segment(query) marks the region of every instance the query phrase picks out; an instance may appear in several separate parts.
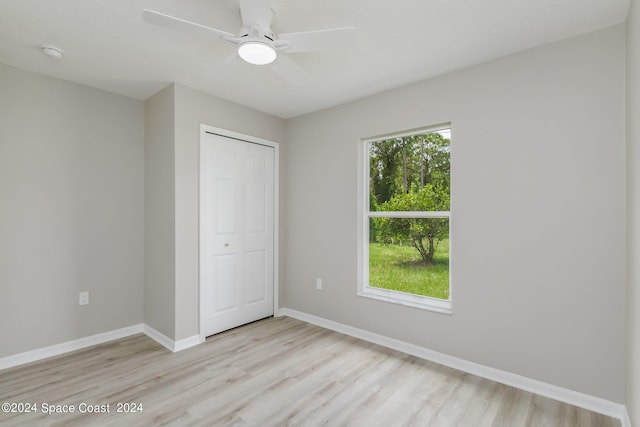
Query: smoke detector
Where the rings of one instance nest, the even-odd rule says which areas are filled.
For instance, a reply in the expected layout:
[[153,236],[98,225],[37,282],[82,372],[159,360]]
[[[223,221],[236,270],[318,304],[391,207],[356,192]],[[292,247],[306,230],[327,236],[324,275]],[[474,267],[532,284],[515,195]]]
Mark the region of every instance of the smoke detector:
[[42,53],[48,56],[56,59],[60,59],[62,58],[64,54],[63,50],[57,47],[48,45],[42,45],[41,48]]

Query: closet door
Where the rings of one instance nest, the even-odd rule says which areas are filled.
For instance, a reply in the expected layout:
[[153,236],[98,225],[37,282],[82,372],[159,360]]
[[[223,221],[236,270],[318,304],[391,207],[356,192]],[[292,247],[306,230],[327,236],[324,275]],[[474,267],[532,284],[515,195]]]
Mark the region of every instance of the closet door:
[[205,133],[202,152],[204,156],[201,187],[201,252],[201,288],[204,300],[204,324],[206,336],[273,315],[274,281],[274,164],[275,148],[213,134]]

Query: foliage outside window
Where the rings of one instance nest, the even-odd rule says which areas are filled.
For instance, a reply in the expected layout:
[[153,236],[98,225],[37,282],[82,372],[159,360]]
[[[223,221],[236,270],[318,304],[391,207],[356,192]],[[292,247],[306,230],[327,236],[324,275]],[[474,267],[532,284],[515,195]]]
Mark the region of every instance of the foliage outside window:
[[363,240],[361,254],[363,271],[360,288],[361,295],[447,312],[451,311],[449,267],[450,177],[450,130],[448,126],[411,134],[364,142],[365,160],[364,182],[366,205],[362,210]]

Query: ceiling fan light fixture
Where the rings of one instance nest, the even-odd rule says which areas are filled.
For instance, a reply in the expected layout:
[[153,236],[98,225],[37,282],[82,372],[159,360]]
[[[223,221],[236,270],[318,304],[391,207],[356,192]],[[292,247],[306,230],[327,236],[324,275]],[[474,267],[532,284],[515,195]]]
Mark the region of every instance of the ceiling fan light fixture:
[[239,56],[246,62],[257,65],[265,65],[271,63],[275,60],[277,55],[275,49],[267,43],[256,41],[248,41],[241,44],[238,49]]

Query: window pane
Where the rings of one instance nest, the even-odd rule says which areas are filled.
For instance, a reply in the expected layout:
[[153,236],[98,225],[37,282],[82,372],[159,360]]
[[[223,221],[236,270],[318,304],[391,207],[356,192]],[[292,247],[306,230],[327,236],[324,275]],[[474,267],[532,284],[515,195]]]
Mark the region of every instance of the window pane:
[[450,211],[450,130],[394,138],[368,143],[370,207],[370,211]]
[[442,299],[449,300],[449,218],[370,218],[369,255],[369,286],[379,288]]

